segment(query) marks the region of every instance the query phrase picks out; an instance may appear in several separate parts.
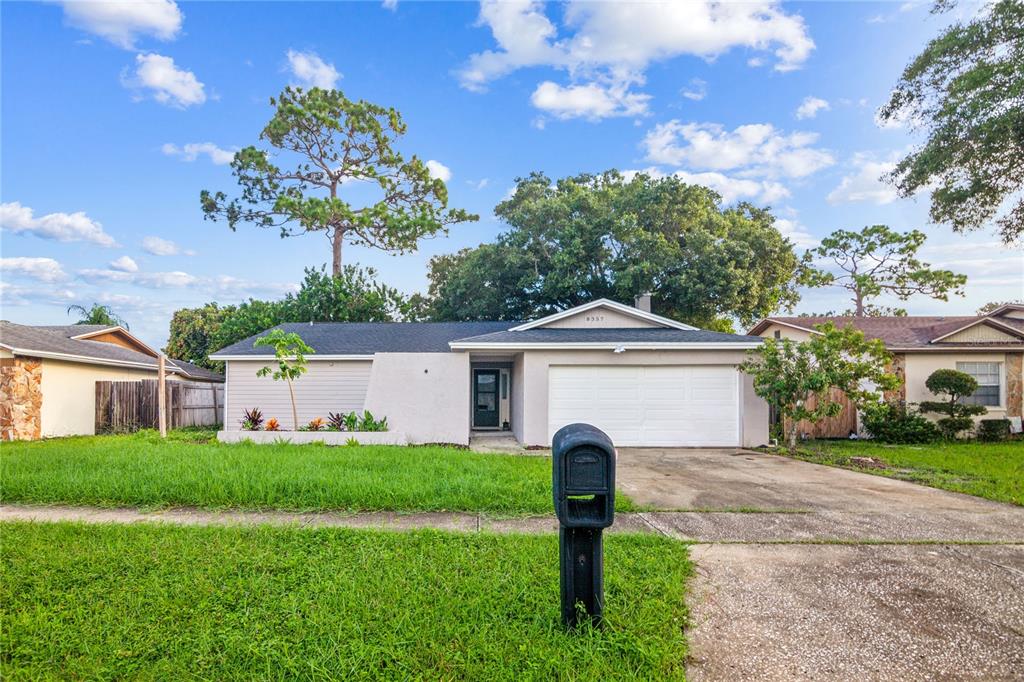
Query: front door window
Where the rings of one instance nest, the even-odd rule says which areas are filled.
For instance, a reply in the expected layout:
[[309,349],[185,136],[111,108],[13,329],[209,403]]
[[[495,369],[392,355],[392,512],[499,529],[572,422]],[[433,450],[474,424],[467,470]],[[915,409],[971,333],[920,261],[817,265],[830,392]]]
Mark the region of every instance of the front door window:
[[499,423],[499,402],[498,398],[499,376],[499,370],[476,370],[474,374],[474,427],[497,427]]

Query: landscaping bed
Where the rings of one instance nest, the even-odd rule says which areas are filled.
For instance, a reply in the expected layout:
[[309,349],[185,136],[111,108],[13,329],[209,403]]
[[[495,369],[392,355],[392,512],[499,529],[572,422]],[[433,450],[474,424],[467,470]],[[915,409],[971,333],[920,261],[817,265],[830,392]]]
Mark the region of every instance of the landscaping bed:
[[794,456],[803,460],[834,466],[839,466],[1002,502],[1024,505],[1024,441],[1019,440],[999,443],[976,442],[943,442],[915,445],[889,445],[862,440],[858,441],[812,441],[802,444]]
[[[315,444],[225,444],[207,441],[212,434],[200,431],[173,432],[165,441],[149,430],[135,434],[64,438],[30,442],[4,443],[0,465],[3,502],[70,505],[268,509],[303,511],[349,510],[354,511],[465,511],[512,515],[552,514],[551,463],[548,459],[477,453],[450,447],[367,445],[338,447]],[[616,507],[624,512],[633,508],[628,498],[619,494]]]
[[0,669],[2,679],[246,679],[261,678],[358,679],[683,679],[686,653],[684,592],[691,569],[684,544],[652,536],[613,535],[606,539],[606,628],[567,633],[559,623],[557,537],[444,533],[433,531],[402,533],[334,529],[230,528],[186,528],[157,525],[102,525],[10,523],[2,525]]

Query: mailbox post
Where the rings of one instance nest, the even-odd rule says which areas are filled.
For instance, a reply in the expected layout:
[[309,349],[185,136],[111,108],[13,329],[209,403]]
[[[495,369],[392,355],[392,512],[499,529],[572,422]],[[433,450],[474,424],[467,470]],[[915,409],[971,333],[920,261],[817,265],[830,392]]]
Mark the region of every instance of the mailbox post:
[[615,473],[615,449],[610,439],[603,431],[589,424],[576,423],[565,426],[554,435],[552,443],[554,505],[560,524],[560,579],[562,620],[568,627],[574,627],[584,613],[599,625],[603,615],[603,529],[612,525],[614,517]]

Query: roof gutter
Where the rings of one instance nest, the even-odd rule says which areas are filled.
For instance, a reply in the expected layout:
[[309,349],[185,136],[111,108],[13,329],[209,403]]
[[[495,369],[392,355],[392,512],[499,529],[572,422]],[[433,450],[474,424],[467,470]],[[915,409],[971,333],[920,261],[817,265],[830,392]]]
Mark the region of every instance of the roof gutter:
[[582,342],[575,343],[567,342],[560,343],[540,342],[491,343],[485,342],[461,342],[456,341],[448,343],[452,350],[616,350],[620,348],[627,350],[743,350],[759,348],[763,342],[702,343],[696,342]]
[[[306,361],[323,361],[372,360],[375,354],[309,354],[304,356]],[[270,361],[277,359],[274,354],[263,355],[253,355],[219,354],[209,355],[209,359],[219,361],[257,360]],[[289,356],[287,360],[294,360],[296,356]]]
[[[140,368],[157,371],[157,366],[155,362],[151,364],[146,363],[99,358],[55,352],[16,348],[10,346],[2,345],[15,355],[36,357],[82,363],[121,367]],[[173,368],[172,373],[184,373],[179,367],[168,364]]]

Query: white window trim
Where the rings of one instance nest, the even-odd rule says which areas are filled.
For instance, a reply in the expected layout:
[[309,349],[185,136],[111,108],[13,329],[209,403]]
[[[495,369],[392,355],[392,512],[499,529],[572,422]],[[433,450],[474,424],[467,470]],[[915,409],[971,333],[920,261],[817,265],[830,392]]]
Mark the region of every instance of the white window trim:
[[[999,394],[999,403],[996,405],[983,405],[990,410],[1007,410],[1007,399],[1005,364],[1003,361],[983,360],[965,360],[956,362],[956,366],[957,371],[964,371],[958,368],[964,364],[994,364],[998,366],[997,374],[998,378]],[[984,384],[988,386],[993,384]]]

